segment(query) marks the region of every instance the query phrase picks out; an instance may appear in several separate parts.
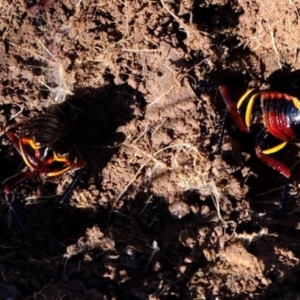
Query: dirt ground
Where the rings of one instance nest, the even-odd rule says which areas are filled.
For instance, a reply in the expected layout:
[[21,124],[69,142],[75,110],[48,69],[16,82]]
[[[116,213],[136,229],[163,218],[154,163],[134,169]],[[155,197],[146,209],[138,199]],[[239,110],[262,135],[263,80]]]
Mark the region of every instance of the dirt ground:
[[[253,135],[240,133],[228,122],[224,136],[221,153],[216,152],[221,130],[220,121],[224,114],[225,106],[216,89],[199,88],[226,84],[233,99],[237,99],[250,87],[284,92],[300,97],[300,63],[298,42],[300,29],[300,0],[211,0],[155,1],[133,0],[13,0],[0,0],[0,79],[1,127],[26,120],[34,116],[51,111],[61,115],[75,137],[74,141],[87,165],[84,173],[66,204],[59,204],[60,196],[75,177],[70,172],[49,181],[35,176],[16,188],[14,206],[27,231],[24,235],[10,213],[2,194],[0,209],[0,299],[265,299],[300,299],[300,238],[299,186],[300,172],[298,164],[300,155],[298,145],[289,145],[278,154],[279,159],[292,168],[289,197],[285,208],[279,212],[280,198],[286,179],[255,157]],[[24,163],[9,141],[3,137],[0,156],[0,177],[2,181],[23,169]]]

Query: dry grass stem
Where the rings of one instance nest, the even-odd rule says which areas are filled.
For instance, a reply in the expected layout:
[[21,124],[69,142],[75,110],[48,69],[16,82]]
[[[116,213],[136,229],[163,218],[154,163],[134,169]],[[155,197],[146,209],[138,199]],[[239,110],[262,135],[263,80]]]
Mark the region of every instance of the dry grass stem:
[[190,28],[182,21],[181,21],[179,17],[174,14],[166,5],[164,1],[165,0],[160,0],[161,3],[165,10],[178,22],[185,31],[187,34],[187,38],[190,38],[191,36],[190,32]]
[[[142,151],[149,159],[144,162],[137,171],[133,177],[118,196],[117,198],[112,201],[112,210],[114,209],[117,203],[121,198],[127,191],[130,186],[134,183],[141,172],[152,160],[160,165],[165,166],[165,164],[155,159],[156,156],[165,151],[169,149],[172,149],[178,147],[186,147],[192,149],[196,149],[195,147],[189,144],[184,144],[180,143],[182,144],[176,144],[165,147],[157,151],[153,154],[148,154],[143,151]],[[131,144],[124,143],[123,145],[134,149],[139,150],[139,149]],[[166,168],[171,170],[171,169],[166,167]]]
[[160,49],[129,49],[123,48],[122,51],[133,52],[162,52],[162,50]]
[[224,236],[226,233],[226,229],[230,223],[233,227],[233,231],[229,238],[226,240],[229,240],[234,236],[236,235],[236,229],[237,225],[236,222],[229,220],[230,221],[225,221],[222,216],[221,214],[220,205],[221,195],[214,181],[212,179],[209,183],[209,184],[211,187],[210,191],[211,189],[213,203],[216,209],[219,220],[223,223],[224,227]]
[[282,69],[281,58],[280,59],[280,54],[277,48],[275,40],[274,31],[274,27],[272,30],[270,26],[270,30],[269,34],[270,32],[272,46],[276,55],[278,65],[280,69]]
[[[44,71],[44,75],[47,80],[48,84],[43,80],[40,81],[41,84],[47,88],[50,92],[56,103],[59,103],[64,101],[67,95],[72,95],[72,83],[67,79],[68,75],[65,71],[62,61],[55,57],[43,43],[38,39],[36,39],[46,53],[51,59],[44,56],[36,53],[26,48],[21,47],[15,44],[10,42],[11,45],[27,52],[31,54],[35,57],[47,63],[49,67],[40,67]],[[50,87],[53,83],[54,87]]]
[[22,113],[24,109],[24,105],[21,105],[16,103],[16,104],[20,109],[17,113],[11,116],[9,120],[11,120],[22,114]]

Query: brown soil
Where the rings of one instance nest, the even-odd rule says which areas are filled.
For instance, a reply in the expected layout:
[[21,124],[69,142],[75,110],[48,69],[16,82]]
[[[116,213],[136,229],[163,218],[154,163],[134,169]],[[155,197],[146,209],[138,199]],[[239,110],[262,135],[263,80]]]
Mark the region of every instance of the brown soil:
[[[238,133],[230,124],[225,132],[221,155],[215,152],[220,134],[220,123],[225,105],[215,89],[204,92],[197,83],[225,84],[235,100],[250,86],[289,93],[300,97],[300,64],[298,42],[300,29],[299,0],[264,0],[148,1],[82,0],[14,1],[0,0],[0,75],[1,110],[0,121],[2,125],[21,121],[50,110],[61,113],[75,134],[77,144],[87,164],[86,170],[66,205],[59,205],[60,198],[75,174],[66,174],[54,180],[30,179],[16,189],[14,206],[27,229],[26,235],[22,234],[16,221],[10,215],[3,196],[0,208],[0,299],[287,299],[300,299],[299,280],[300,238],[298,243],[300,225],[298,147],[291,144],[278,154],[281,161],[293,167],[289,200],[282,214],[278,215],[279,200],[285,179],[255,157],[253,136]],[[1,181],[22,169],[20,157],[4,137],[1,149]]]

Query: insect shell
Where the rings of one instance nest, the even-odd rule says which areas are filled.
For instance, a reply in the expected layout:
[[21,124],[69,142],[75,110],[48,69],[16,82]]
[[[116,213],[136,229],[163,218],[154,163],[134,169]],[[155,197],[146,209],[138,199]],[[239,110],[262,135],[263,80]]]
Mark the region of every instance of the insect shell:
[[270,156],[285,147],[287,143],[294,143],[300,141],[300,101],[297,97],[282,93],[267,91],[258,91],[254,89],[250,89],[241,97],[237,103],[233,102],[225,86],[219,86],[219,90],[227,107],[227,111],[239,129],[244,132],[248,133],[252,131],[253,127],[258,128],[257,133],[255,138],[256,142],[255,150],[257,155],[262,161],[282,174],[287,178],[291,176],[291,171],[285,164]]
[[23,181],[35,175],[40,175],[45,178],[58,176],[64,173],[80,169],[84,167],[85,163],[81,158],[81,156],[71,136],[70,129],[64,120],[53,114],[45,114],[33,118],[28,121],[9,126],[4,133],[18,151],[27,167],[27,170],[5,180],[2,184],[4,193],[7,201],[10,201],[15,188]]

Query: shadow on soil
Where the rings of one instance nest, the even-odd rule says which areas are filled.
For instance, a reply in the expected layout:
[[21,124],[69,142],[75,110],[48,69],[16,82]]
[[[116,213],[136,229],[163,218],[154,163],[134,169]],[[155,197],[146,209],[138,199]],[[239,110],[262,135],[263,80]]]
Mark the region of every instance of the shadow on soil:
[[[123,133],[116,131],[119,127],[126,124],[135,118],[143,117],[145,102],[143,96],[138,92],[125,84],[120,86],[110,85],[99,88],[89,88],[76,90],[73,95],[64,103],[52,107],[48,110],[67,120],[75,141],[84,159],[87,163],[87,168],[79,186],[86,189],[92,182],[101,192],[101,171],[111,159],[112,156],[118,152],[118,145],[124,141],[126,137]],[[21,236],[17,224],[9,216],[5,204],[1,206],[1,228],[5,229],[0,232],[1,246],[15,238],[12,248],[25,251],[33,247],[39,257],[56,255],[63,252],[66,246],[71,240],[76,241],[85,231],[88,226],[104,221],[102,215],[103,211],[96,211],[89,209],[75,209],[59,205],[57,201],[59,197],[47,199],[47,195],[55,193],[56,183],[41,182],[39,178],[33,178],[17,189],[15,207],[28,231],[25,237]],[[16,172],[20,165],[19,156],[15,162],[4,153],[0,158],[6,165],[6,170],[12,170]],[[39,204],[25,206],[22,199],[28,196],[27,191],[36,194],[35,190],[39,191],[37,197],[41,197]],[[10,251],[4,247],[0,249],[1,256]],[[8,174],[4,171],[0,178],[4,180]],[[60,180],[72,175],[64,174]]]
[[[16,202],[16,207],[23,221],[28,228],[28,235],[24,238],[14,232],[16,225],[12,219],[12,229],[1,230],[0,241],[0,268],[1,272],[0,281],[5,282],[6,286],[0,286],[0,292],[13,293],[9,285],[17,290],[17,296],[11,299],[20,299],[19,295],[29,298],[34,294],[50,286],[56,296],[62,293],[68,297],[76,292],[79,300],[93,292],[95,299],[118,297],[116,299],[142,299],[153,293],[160,299],[193,299],[192,279],[198,271],[208,272],[214,261],[208,261],[204,254],[204,249],[218,251],[219,243],[211,240],[214,235],[215,223],[202,219],[196,214],[190,214],[180,220],[172,218],[165,199],[145,193],[140,193],[135,199],[131,199],[118,211],[110,212],[102,208],[96,211],[85,209],[73,209],[66,206],[62,207],[52,200],[42,200],[39,204],[28,206]],[[134,106],[143,111],[145,103],[141,95],[126,85],[119,86],[80,90],[65,103],[54,107],[54,111],[68,119],[77,143],[88,165],[86,176],[79,185],[87,188],[90,175],[101,189],[101,179],[98,175],[118,150],[115,146],[125,140],[125,135],[116,132],[119,127],[136,118]],[[280,261],[280,256],[276,251],[277,244],[283,249],[285,245],[299,258],[299,250],[294,238],[298,233],[294,226],[299,219],[295,214],[285,226],[284,217],[278,219],[275,214],[271,221],[264,217],[244,225],[237,230],[247,232],[264,225],[268,227],[269,234],[249,245],[248,250],[264,263],[266,270],[273,270],[268,275],[272,283],[267,289],[262,285],[262,294],[255,299],[267,299],[267,295],[295,295],[299,281],[299,267],[290,269]],[[75,256],[66,261],[62,257],[68,246],[79,242],[87,244],[86,229],[96,225],[99,227],[104,236],[113,240],[113,248],[106,250],[96,247]],[[182,245],[188,241],[197,240],[198,232],[206,232],[200,245]],[[1,228],[7,228],[7,213],[3,205],[0,212],[1,218]],[[273,182],[262,186],[259,176],[254,183],[257,190],[271,189]],[[269,168],[262,169],[256,161],[257,172],[263,177],[269,178]],[[272,91],[276,86],[276,80],[282,81],[281,72],[271,79]],[[239,295],[222,299],[247,299],[248,295]],[[296,72],[294,77],[284,77],[292,81],[298,78]],[[223,286],[223,296],[231,292]],[[15,269],[20,273],[16,281]],[[228,277],[219,279],[225,283]],[[196,282],[194,294],[198,294]],[[282,87],[282,91],[292,93]],[[212,295],[206,299],[215,299]],[[273,231],[278,236],[272,237]],[[208,200],[201,205],[212,202]]]

